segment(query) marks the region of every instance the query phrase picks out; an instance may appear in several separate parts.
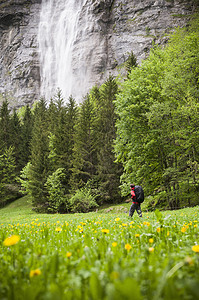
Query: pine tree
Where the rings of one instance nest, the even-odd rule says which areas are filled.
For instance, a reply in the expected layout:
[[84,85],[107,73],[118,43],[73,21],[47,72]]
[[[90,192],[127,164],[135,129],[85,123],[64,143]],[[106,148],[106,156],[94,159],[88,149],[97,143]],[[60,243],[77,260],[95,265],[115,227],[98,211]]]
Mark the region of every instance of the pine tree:
[[25,108],[25,112],[22,121],[22,127],[21,131],[22,137],[22,141],[21,160],[21,164],[23,168],[26,164],[27,164],[30,159],[31,151],[30,147],[30,143],[32,138],[33,120],[33,117],[32,112],[29,106],[27,105]]
[[75,128],[74,146],[73,153],[73,162],[71,186],[73,191],[79,188],[84,186],[88,181],[93,179],[96,174],[96,164],[97,160],[96,145],[96,133],[95,128],[96,118],[94,106],[88,94],[84,100],[84,101],[81,105],[79,110],[79,114]]
[[10,128],[11,136],[12,146],[14,150],[14,154],[16,165],[16,170],[18,174],[19,172],[22,168],[23,167],[21,159],[22,155],[23,148],[22,143],[22,129],[20,121],[18,116],[16,112],[16,110],[15,109],[11,117]]
[[[74,127],[76,120],[77,111],[77,107],[75,101],[71,96],[65,108],[63,101],[60,90],[57,95],[55,100],[54,105],[51,105],[51,116],[53,116],[53,120],[50,121],[51,127],[51,132],[49,137],[50,147],[50,156],[49,156],[51,164],[51,168],[54,173],[59,167],[65,170],[65,180],[66,192],[68,193],[70,188],[69,184],[71,173],[72,161],[72,157],[74,142]],[[54,107],[54,113],[52,108]]]
[[78,110],[77,105],[75,101],[71,95],[69,98],[69,101],[66,106],[66,113],[67,111],[66,117],[66,121],[65,134],[67,138],[66,137],[66,142],[65,149],[66,147],[65,165],[66,171],[67,169],[66,176],[68,188],[68,193],[71,188],[70,184],[70,180],[72,175],[72,170],[73,164],[72,166],[73,158],[74,141],[75,129],[75,125],[77,120],[77,116]]
[[8,187],[8,185],[13,183],[15,179],[16,174],[15,173],[15,161],[13,149],[12,147],[8,147],[10,148],[5,148],[3,154],[0,155],[0,206],[4,206],[11,197]]
[[98,123],[97,132],[98,149],[97,158],[98,163],[97,166],[98,179],[100,183],[99,189],[102,195],[102,199],[106,201],[112,201],[120,200],[119,185],[119,181],[122,169],[120,164],[115,163],[114,147],[114,140],[116,137],[116,129],[115,124],[117,117],[115,111],[114,101],[115,101],[118,90],[117,84],[114,78],[110,76],[100,89],[100,100],[99,107],[97,111],[97,125]]
[[11,125],[10,127],[11,123],[10,111],[8,107],[8,101],[6,100],[4,101],[3,102],[0,111],[0,147],[1,153],[5,150],[3,149],[9,148],[11,145]]
[[128,59],[126,60],[125,65],[127,73],[127,78],[129,78],[129,74],[131,73],[131,69],[134,67],[137,67],[138,66],[136,57],[135,56],[133,52],[133,50],[129,55]]
[[32,135],[31,146],[31,163],[29,173],[29,190],[30,190],[33,202],[33,206],[38,210],[45,210],[47,204],[45,184],[48,176],[49,168],[49,162],[48,155],[49,157],[48,137],[47,114],[46,104],[44,100],[45,99],[41,99],[36,108],[34,114],[34,123]]

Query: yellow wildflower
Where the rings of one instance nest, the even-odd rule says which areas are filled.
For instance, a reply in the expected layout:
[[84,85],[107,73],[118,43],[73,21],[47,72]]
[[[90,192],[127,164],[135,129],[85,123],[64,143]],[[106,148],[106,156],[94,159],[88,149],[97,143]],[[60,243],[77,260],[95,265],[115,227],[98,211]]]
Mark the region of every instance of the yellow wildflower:
[[131,245],[127,243],[126,245],[125,243],[125,248],[128,252],[132,247]]
[[182,233],[185,233],[186,232],[186,228],[184,227],[182,227],[181,230]]
[[158,234],[161,230],[161,228],[159,226],[157,229]]
[[192,245],[192,250],[195,252],[199,253],[199,245],[194,245],[193,247]]
[[148,250],[150,252],[154,252],[154,248],[153,247],[149,247]]
[[63,230],[62,229],[61,227],[56,227],[55,231],[59,232]]
[[31,270],[30,272],[30,276],[29,274],[30,278],[41,275],[41,273],[40,269],[34,269],[36,270]]
[[151,226],[150,225],[150,223],[145,221],[144,220],[143,225]]
[[114,247],[116,247],[117,246],[117,242],[113,242],[112,245]]
[[139,237],[141,235],[139,234],[135,234],[135,237]]
[[120,218],[116,218],[115,220],[116,222],[120,220]]
[[18,243],[20,239],[20,236],[16,235],[13,235],[9,237],[4,240],[3,245],[6,246],[10,246],[14,245]]
[[109,233],[109,230],[107,229],[102,229],[102,232],[106,234],[107,233]]
[[154,238],[150,238],[149,240],[149,244],[150,242],[152,244],[154,240],[152,239]]
[[71,252],[67,252],[66,255],[67,258],[69,258],[73,255],[72,254]]

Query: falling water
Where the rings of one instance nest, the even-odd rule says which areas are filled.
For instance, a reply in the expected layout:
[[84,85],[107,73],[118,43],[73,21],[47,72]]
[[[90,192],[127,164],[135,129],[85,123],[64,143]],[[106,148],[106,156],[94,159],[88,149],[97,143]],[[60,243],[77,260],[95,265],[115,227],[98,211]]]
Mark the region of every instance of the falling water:
[[52,96],[54,96],[58,88],[61,89],[63,96],[67,100],[70,95],[73,95],[77,101],[81,101],[81,97],[86,91],[87,87],[85,83],[85,78],[87,75],[87,68],[85,64],[86,59],[84,56],[86,54],[83,48],[76,52],[76,56],[74,59],[74,50],[82,46],[82,42],[85,38],[86,29],[89,25],[89,11],[85,8],[86,0],[43,0],[42,4],[38,36],[40,60],[41,76],[41,96],[44,96],[48,102]]

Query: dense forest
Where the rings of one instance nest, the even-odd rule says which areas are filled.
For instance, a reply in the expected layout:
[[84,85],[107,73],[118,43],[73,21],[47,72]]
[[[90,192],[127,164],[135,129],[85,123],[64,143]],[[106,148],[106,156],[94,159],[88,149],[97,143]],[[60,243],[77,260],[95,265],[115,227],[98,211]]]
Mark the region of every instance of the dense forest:
[[9,99],[5,100],[0,109],[0,202],[1,206],[15,199],[23,193],[28,193],[31,197],[34,209],[38,211],[53,213],[80,212],[86,212],[106,203],[119,203],[129,196],[129,184],[133,183],[143,185],[147,198],[148,208],[159,206],[173,209],[198,203],[199,187],[198,181],[199,144],[199,19],[196,15],[186,28],[178,29],[170,36],[168,44],[164,47],[154,46],[151,50],[148,58],[138,65],[132,51],[125,65],[127,76],[121,80],[110,75],[106,82],[99,87],[93,87],[79,106],[71,95],[66,104],[60,91],[53,97],[47,106],[46,99],[41,99],[31,107],[27,106],[11,112],[9,108]]

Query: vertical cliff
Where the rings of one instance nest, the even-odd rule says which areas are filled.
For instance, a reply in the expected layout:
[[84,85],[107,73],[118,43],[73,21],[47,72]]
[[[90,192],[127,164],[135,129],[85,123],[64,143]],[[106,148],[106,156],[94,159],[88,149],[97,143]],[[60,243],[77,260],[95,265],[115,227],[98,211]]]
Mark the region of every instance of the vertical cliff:
[[1,0],[0,3],[0,88],[1,98],[7,98],[12,106],[18,107],[26,103],[32,103],[38,97],[40,84],[40,74],[38,52],[37,34],[38,30],[40,5],[41,5],[41,0],[33,0],[29,1],[25,0]]
[[[146,0],[142,1],[134,0],[83,0],[81,6],[78,6],[79,11],[75,35],[70,51],[71,64],[71,77],[68,73],[65,79],[62,73],[58,75],[55,70],[56,63],[56,54],[53,59],[52,70],[47,71],[45,77],[53,73],[52,79],[44,78],[44,67],[49,66],[50,62],[45,57],[45,45],[52,43],[51,47],[53,51],[58,51],[53,48],[55,43],[50,31],[49,38],[41,35],[38,39],[40,16],[44,4],[44,0],[0,0],[0,100],[7,97],[11,105],[17,107],[27,103],[31,104],[41,96],[40,87],[43,87],[42,92],[45,96],[50,94],[45,93],[47,86],[51,87],[51,94],[61,85],[57,78],[62,78],[63,88],[70,77],[70,83],[67,87],[64,96],[68,97],[69,93],[80,99],[93,85],[102,83],[110,72],[116,74],[121,71],[121,67],[132,50],[139,62],[146,57],[153,43],[161,44],[166,42],[168,33],[176,27],[185,25],[192,14],[198,10],[198,0]],[[52,29],[58,24],[60,14],[57,10],[57,15],[54,19],[55,24],[50,25],[51,17],[47,23]],[[56,15],[57,3],[61,1],[49,0],[53,8],[53,14]],[[68,40],[63,31],[63,40]],[[64,22],[70,22],[68,16]],[[42,42],[46,37],[46,42],[41,46]],[[63,4],[71,2],[63,0]],[[64,63],[67,57],[62,57]],[[49,81],[45,87],[45,80]],[[63,6],[62,10],[68,8]]]

